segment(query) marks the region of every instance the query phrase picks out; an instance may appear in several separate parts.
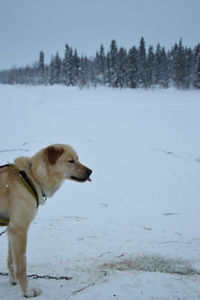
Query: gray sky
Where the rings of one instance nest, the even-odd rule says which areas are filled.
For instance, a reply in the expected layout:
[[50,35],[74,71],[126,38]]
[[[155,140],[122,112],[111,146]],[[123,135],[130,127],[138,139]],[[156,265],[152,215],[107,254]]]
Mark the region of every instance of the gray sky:
[[144,36],[147,48],[151,44],[154,46],[159,42],[168,49],[182,37],[184,45],[193,47],[200,42],[200,0],[0,0],[0,69],[10,67],[15,65],[19,66],[26,65],[38,60],[39,51],[43,50],[45,54],[45,60],[48,61],[51,55],[57,52],[63,57],[66,42],[73,48],[77,49],[79,54],[95,55],[97,49],[99,49],[101,42],[108,49],[112,38],[117,41],[118,46],[123,46],[128,49],[134,45],[138,46],[141,36]]

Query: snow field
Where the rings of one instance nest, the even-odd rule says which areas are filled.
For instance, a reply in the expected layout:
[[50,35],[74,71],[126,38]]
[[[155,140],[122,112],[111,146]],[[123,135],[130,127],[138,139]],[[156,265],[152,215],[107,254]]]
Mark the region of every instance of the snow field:
[[[156,90],[145,91],[141,90],[86,89],[66,88],[61,86],[47,87],[10,86],[0,85],[1,116],[0,121],[0,164],[11,163],[16,156],[31,156],[41,148],[53,143],[64,143],[72,145],[79,154],[80,161],[93,169],[92,183],[79,184],[74,182],[65,182],[52,199],[48,199],[46,205],[39,208],[38,214],[30,228],[27,256],[29,274],[60,276],[73,276],[71,281],[38,280],[30,279],[30,284],[40,287],[43,291],[38,299],[61,299],[102,300],[119,299],[123,300],[144,299],[179,299],[183,300],[200,299],[199,283],[200,261],[199,210],[199,197],[200,191],[199,182],[200,160],[199,143],[200,121],[200,95],[198,91]],[[0,299],[21,299],[20,287],[9,287],[8,278],[0,276]],[[7,240],[6,235],[0,237],[0,272],[6,272]]]

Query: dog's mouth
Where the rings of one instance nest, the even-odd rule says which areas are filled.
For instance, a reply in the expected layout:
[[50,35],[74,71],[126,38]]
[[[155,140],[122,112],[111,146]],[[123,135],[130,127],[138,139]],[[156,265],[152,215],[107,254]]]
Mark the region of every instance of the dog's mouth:
[[92,170],[91,170],[88,168],[86,168],[86,171],[84,173],[85,177],[81,177],[71,176],[71,179],[78,182],[81,182],[90,181],[91,183],[92,179],[91,181],[90,175],[92,174]]
[[80,182],[90,181],[91,182],[92,181],[90,177],[83,178],[79,178],[74,176],[71,176],[71,179],[75,181]]

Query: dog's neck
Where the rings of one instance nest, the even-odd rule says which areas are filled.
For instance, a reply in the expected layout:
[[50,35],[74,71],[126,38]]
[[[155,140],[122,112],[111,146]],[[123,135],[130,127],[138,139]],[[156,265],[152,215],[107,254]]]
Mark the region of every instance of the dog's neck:
[[39,204],[44,204],[44,203],[47,199],[47,195],[40,186],[40,185],[34,177],[32,170],[32,162],[30,161],[28,162],[29,166],[29,169],[32,176],[37,183],[37,184],[40,188],[42,197],[43,199],[42,203]]
[[33,158],[29,160],[29,173],[30,171],[32,177],[37,184],[38,188],[39,187],[42,194],[43,195],[47,197],[52,197],[54,194],[60,187],[64,181],[64,179],[63,178],[59,178],[52,176],[48,176],[49,174],[49,170],[50,169],[46,168],[45,164],[39,163],[34,161],[35,158],[33,156]]

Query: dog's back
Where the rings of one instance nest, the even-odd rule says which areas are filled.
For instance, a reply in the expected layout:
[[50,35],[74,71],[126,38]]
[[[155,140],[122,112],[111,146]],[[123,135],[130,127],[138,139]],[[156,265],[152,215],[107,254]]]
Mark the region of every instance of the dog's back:
[[0,168],[0,218],[3,219],[8,219],[8,213],[10,202],[9,198],[10,190],[12,187],[13,183],[14,185],[15,177],[12,170],[8,167],[6,166]]

